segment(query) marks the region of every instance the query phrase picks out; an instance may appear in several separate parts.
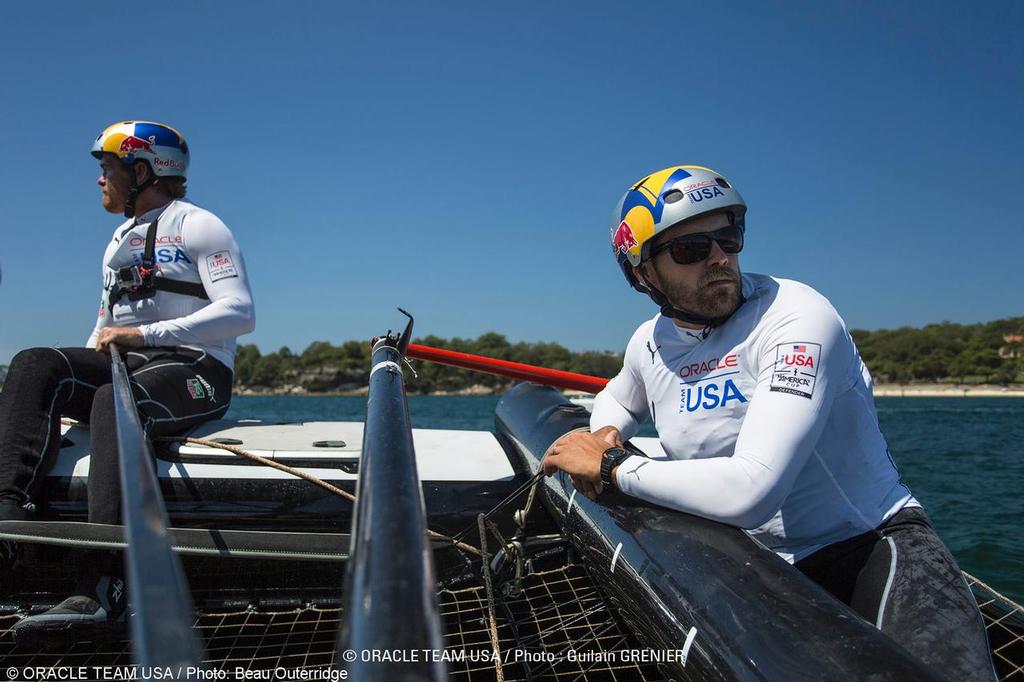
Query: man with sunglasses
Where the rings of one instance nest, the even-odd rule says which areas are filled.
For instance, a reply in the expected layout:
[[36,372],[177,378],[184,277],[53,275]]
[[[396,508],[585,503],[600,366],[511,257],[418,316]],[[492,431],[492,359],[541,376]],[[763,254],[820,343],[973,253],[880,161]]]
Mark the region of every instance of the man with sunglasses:
[[[643,178],[627,191],[613,215],[611,238],[614,254],[629,284],[657,302],[661,312],[638,328],[627,346],[622,370],[595,399],[589,433],[571,433],[551,446],[544,460],[545,472],[566,471],[578,489],[592,499],[609,487],[657,504],[742,528],[940,673],[955,679],[993,679],[994,673],[981,614],[957,564],[900,478],[878,425],[869,374],[840,316],[823,296],[800,282],[740,271],[738,256],[744,245],[746,205],[734,187],[717,172],[698,166],[673,166]],[[655,459],[630,454],[621,447],[649,414],[667,457]]]

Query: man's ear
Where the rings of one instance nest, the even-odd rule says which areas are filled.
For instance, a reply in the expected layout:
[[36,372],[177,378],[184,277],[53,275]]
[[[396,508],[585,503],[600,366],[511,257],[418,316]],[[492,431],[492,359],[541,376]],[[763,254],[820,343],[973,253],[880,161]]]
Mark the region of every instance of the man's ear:
[[652,288],[650,268],[650,261],[646,261],[637,266],[633,266],[633,273],[639,283],[645,288],[649,290]]
[[135,175],[136,183],[140,185],[148,180],[152,175],[152,171],[148,164],[143,161],[137,161],[132,164],[132,171]]

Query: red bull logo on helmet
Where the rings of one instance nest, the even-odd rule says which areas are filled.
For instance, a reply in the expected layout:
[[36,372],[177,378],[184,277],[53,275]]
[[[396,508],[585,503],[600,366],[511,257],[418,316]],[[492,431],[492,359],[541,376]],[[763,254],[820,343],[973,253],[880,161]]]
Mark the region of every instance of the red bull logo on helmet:
[[637,241],[628,223],[623,220],[619,225],[613,236],[613,249],[617,252],[625,253],[637,246]]
[[174,170],[184,170],[185,166],[182,162],[171,159],[166,159],[159,157],[153,157],[153,163],[159,168],[164,168]]
[[131,135],[121,141],[118,151],[125,153],[135,153],[139,151],[145,151],[151,154],[155,154],[152,144],[155,140],[152,137],[150,141]]

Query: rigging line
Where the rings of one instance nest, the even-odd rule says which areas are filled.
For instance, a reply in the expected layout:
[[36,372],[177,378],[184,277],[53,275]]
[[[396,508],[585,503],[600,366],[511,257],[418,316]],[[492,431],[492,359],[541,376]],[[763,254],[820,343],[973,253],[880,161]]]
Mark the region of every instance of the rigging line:
[[[305,480],[347,500],[354,503],[356,499],[354,495],[315,476],[294,468],[230,445],[209,440],[183,436],[163,436],[153,438],[154,441],[167,442],[181,442],[224,450]],[[528,490],[530,494],[522,518],[524,528],[526,514],[531,508],[536,495],[537,485],[543,478],[543,470],[540,469],[516,489],[484,514],[488,518]],[[431,537],[448,542],[453,546],[477,556],[481,555],[480,550],[462,541],[467,534],[474,528],[469,526],[452,537],[428,529],[427,534]],[[79,422],[71,424],[69,419],[68,424],[81,428],[88,429],[88,424]]]
[[[170,442],[181,442],[224,450],[305,480],[320,487],[353,503],[356,501],[356,496],[315,476],[294,468],[230,445],[208,440],[182,436],[166,436],[153,439],[157,441]],[[445,541],[462,550],[480,556],[480,550],[455,538],[427,529],[427,536]]]
[[[354,495],[315,476],[272,460],[230,445],[210,440],[181,436],[164,436],[153,438],[154,441],[169,442],[181,442],[224,450],[305,480],[347,500],[354,503],[356,499]],[[531,507],[539,482],[544,476],[541,468],[519,487],[499,502],[484,515],[488,518],[528,490],[531,494],[525,509],[527,513]],[[431,537],[448,542],[453,546],[477,556],[481,555],[480,550],[462,541],[473,529],[472,524],[452,537],[427,529],[427,534]],[[65,421],[61,422],[88,430],[88,423]],[[525,527],[525,512],[522,526]]]
[[486,517],[482,512],[477,518],[481,549],[482,565],[486,587],[489,630],[490,639],[495,661],[495,667],[497,682],[504,682],[503,666],[495,616],[495,604],[491,573],[489,564],[490,558],[488,551],[485,523]]
[[[522,509],[518,510],[514,516],[514,520],[516,524],[521,530],[525,531],[526,524],[528,515],[532,509],[536,497],[536,493],[539,488],[539,477],[538,479],[538,483],[533,485],[530,490],[526,503]],[[537,472],[539,474],[542,469]]]
[[515,551],[512,545],[508,542],[495,523],[490,519],[485,518],[485,522],[487,527],[498,541],[504,551],[506,552],[506,556],[511,557]]
[[[544,475],[543,469],[539,469],[536,473],[531,476],[528,480],[498,503],[484,515],[489,518],[498,511],[532,487],[537,485]],[[460,540],[473,530],[473,526],[469,526],[453,536],[454,541]]]
[[[511,637],[517,648],[522,649],[526,648],[519,644],[523,641],[519,627],[520,623],[517,619],[519,617],[508,604],[504,596],[499,595],[496,599],[496,605],[501,608],[504,615],[505,625],[511,633]],[[532,674],[529,663],[524,659],[520,658],[519,662],[522,672],[526,678],[526,682],[535,682],[535,676]],[[529,598],[526,596],[526,602],[529,603]]]

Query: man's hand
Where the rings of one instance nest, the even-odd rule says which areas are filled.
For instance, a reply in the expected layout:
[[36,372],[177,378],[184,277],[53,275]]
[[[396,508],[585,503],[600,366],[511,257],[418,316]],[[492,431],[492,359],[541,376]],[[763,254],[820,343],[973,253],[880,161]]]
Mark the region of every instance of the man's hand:
[[609,447],[623,447],[623,444],[621,434],[617,428],[609,425],[601,428],[597,431],[592,433],[593,435],[601,438],[607,443]]
[[110,350],[108,345],[115,343],[122,348],[138,348],[144,346],[144,337],[141,331],[136,327],[106,327],[100,331],[96,344],[96,351],[109,354]]
[[604,490],[600,478],[600,468],[602,455],[610,447],[621,447],[622,443],[619,431],[614,426],[606,426],[593,433],[581,432],[574,432],[562,437],[549,448],[543,459],[542,464],[545,474],[550,475],[559,470],[567,472],[575,488],[593,500]]

